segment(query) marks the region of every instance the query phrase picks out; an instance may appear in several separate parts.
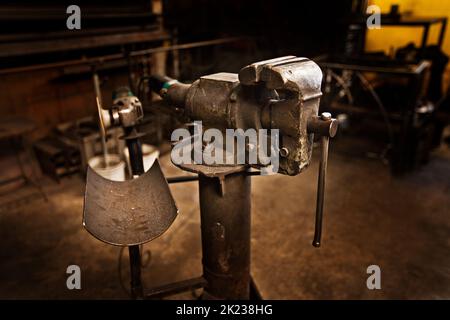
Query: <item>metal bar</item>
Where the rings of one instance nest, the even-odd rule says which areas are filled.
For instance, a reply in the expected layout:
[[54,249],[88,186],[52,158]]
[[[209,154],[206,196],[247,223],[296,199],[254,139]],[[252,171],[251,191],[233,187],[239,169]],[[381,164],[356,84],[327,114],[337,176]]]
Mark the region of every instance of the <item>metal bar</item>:
[[143,295],[143,290],[141,278],[141,263],[140,250],[138,245],[134,245],[129,247],[130,272],[131,276],[130,284],[131,288],[131,295],[134,300]]
[[[169,177],[166,179],[169,184],[181,183],[186,182],[198,181],[200,177],[196,176],[176,176],[174,177]],[[249,171],[244,173],[247,176],[262,176],[260,171]]]
[[[329,107],[330,107],[331,111],[334,111],[334,113],[343,112],[349,112],[353,114],[367,116],[375,117],[376,116],[380,116],[380,112],[378,111],[373,111],[370,109],[365,105],[358,105],[336,102],[332,102]],[[398,112],[390,112],[389,117],[390,120],[397,121],[401,121],[403,120],[402,115]]]
[[94,70],[93,74],[93,78],[94,88],[96,96],[101,107],[103,106],[103,101],[101,92],[100,83],[99,77],[97,72]]
[[[137,176],[141,175],[145,172],[143,163],[143,159],[142,148],[141,143],[138,138],[134,138],[128,139],[126,137],[126,144],[128,148],[129,152],[130,164],[132,171],[133,176]],[[133,131],[130,131],[125,128],[126,135],[133,134]]]
[[429,29],[430,27],[431,26],[427,25],[425,27],[424,25],[424,30],[423,32],[421,44],[421,53],[423,54],[425,50],[427,43],[429,33]]
[[[0,34],[0,42],[7,42],[32,41],[37,39],[42,40],[49,40],[63,37],[67,37],[67,29],[62,31],[45,32],[45,34],[34,32],[29,33],[11,34]],[[131,26],[109,27],[96,28],[84,29],[77,30],[77,36],[81,36],[85,37],[90,35],[107,34],[113,34],[129,32],[138,31],[148,30],[149,31],[154,30],[150,25],[142,27],[140,26]]]
[[[62,20],[61,13],[65,11],[65,7],[63,3],[56,5],[39,5],[25,4],[18,5],[2,4],[0,11],[0,20],[47,20]],[[93,19],[97,20],[102,19],[127,18],[132,18],[136,19],[141,18],[151,18],[156,15],[151,12],[148,5],[135,5],[128,3],[126,6],[122,6],[112,5],[107,7],[96,5],[83,5],[83,19]]]
[[326,62],[318,62],[319,66],[323,68],[327,68],[345,70],[351,70],[355,71],[384,73],[404,75],[415,75],[419,74],[426,68],[430,66],[430,62],[422,60],[419,64],[415,65],[410,65],[410,68],[392,66],[394,67],[376,67],[351,64],[342,63]]
[[186,182],[197,181],[199,180],[198,176],[178,176],[174,177],[171,177],[167,178],[167,182],[170,184],[181,183]]
[[[129,246],[130,271],[131,277],[130,285],[131,283],[131,290],[132,298],[135,299],[143,296],[143,290],[141,276],[141,259],[139,245]],[[137,138],[133,138],[125,140],[128,148],[129,153],[130,165],[132,170],[133,178],[142,174],[145,172],[143,162],[142,150],[140,142]],[[131,129],[125,128],[126,135],[132,134],[135,129]]]
[[97,35],[81,38],[66,38],[51,40],[35,41],[16,43],[6,43],[0,44],[0,57],[23,56],[28,56],[32,54],[39,54],[71,50],[91,49],[93,48],[117,45],[123,45],[131,43],[138,43],[154,41],[161,41],[170,38],[169,34],[159,31],[150,31],[146,32],[132,32],[121,34]]
[[260,171],[248,171],[244,173],[246,174],[244,175],[249,176],[263,176]]
[[199,278],[194,278],[173,283],[149,289],[144,295],[145,299],[154,299],[172,295],[186,291],[191,290],[202,288],[206,286],[207,282],[203,277],[197,277]]
[[[127,57],[124,53],[120,53],[92,58],[87,58],[75,60],[70,60],[58,62],[13,68],[3,69],[0,70],[0,74],[5,74],[32,71],[50,68],[54,68],[70,66],[87,64],[89,65],[100,64],[106,61],[124,59]],[[210,40],[189,43],[170,46],[159,47],[140,51],[134,51],[129,53],[130,56],[143,56],[152,53],[163,52],[175,50],[182,50],[206,46],[235,42],[245,38],[235,38],[225,38]]]
[[[250,293],[250,246],[251,200],[250,195],[251,179],[244,171],[225,176],[221,179],[199,175],[199,186],[201,221],[203,275],[207,282],[203,295],[203,299],[249,299]],[[221,189],[227,190],[223,195]],[[225,184],[225,188],[221,188],[221,184]]]
[[321,136],[321,156],[319,170],[318,182],[317,195],[316,212],[315,231],[313,243],[313,246],[320,247],[321,236],[322,230],[323,210],[325,189],[326,176],[328,155],[329,137],[327,136]]
[[99,111],[99,124],[101,140],[103,159],[105,168],[108,167],[108,153],[106,141],[106,134],[105,129],[103,125],[102,114],[101,116],[100,110],[103,106],[103,102],[100,84],[100,80],[97,72],[94,70],[93,74],[93,78],[94,88],[96,96],[97,102],[97,107]]
[[138,51],[130,52],[130,56],[138,56],[145,55],[153,53],[169,51],[176,50],[181,50],[194,48],[198,47],[207,46],[239,41],[245,39],[241,37],[229,37],[227,38],[223,38],[211,40],[208,40],[196,42],[184,44],[178,44],[170,46],[161,47],[142,50]]
[[439,36],[438,44],[439,48],[443,49],[442,48],[443,43],[446,30],[447,22],[447,18],[446,18],[442,20],[441,28]]

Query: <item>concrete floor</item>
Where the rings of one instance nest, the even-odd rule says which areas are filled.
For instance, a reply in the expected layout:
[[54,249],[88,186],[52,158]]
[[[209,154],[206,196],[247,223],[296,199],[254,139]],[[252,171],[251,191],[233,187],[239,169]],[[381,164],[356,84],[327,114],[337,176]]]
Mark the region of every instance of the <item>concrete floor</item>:
[[[413,174],[401,179],[392,178],[387,167],[378,161],[332,152],[329,162],[329,177],[326,200],[323,245],[319,250],[311,246],[314,224],[315,191],[317,178],[317,153],[311,168],[297,177],[278,176],[253,178],[252,203],[252,274],[264,298],[273,299],[450,299],[450,149],[445,146],[433,154],[429,164]],[[0,298],[45,298],[83,299],[98,298],[127,298],[118,278],[118,260],[120,249],[100,242],[85,231],[81,225],[83,182],[79,177],[65,178],[60,185],[44,180],[45,188],[50,200],[46,203],[39,195],[25,189],[13,194],[22,200],[6,203],[4,198],[0,210]],[[201,254],[197,186],[195,182],[170,186],[180,209],[180,215],[167,233],[143,247],[146,252],[151,252],[151,261],[143,270],[143,278],[146,286],[157,285],[201,275]],[[80,265],[82,272],[82,289],[69,291],[66,287],[66,267],[72,264]],[[368,290],[366,286],[366,268],[373,263],[381,267],[381,290]],[[170,164],[168,156],[164,156],[161,160],[166,177],[183,173]],[[123,282],[128,286],[127,254],[123,254]],[[188,293],[179,297],[190,298]]]

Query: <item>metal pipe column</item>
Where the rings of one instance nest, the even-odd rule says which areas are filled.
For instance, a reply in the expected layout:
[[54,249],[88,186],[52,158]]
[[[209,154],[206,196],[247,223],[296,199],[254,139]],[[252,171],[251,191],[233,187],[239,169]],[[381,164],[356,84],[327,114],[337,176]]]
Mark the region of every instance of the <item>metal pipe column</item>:
[[[143,296],[143,290],[141,278],[141,261],[140,250],[138,245],[129,246],[129,255],[130,265],[131,283],[130,281],[132,299],[135,299]],[[128,149],[130,161],[130,165],[132,170],[133,178],[140,175],[144,173],[143,157],[142,152],[141,144],[138,138],[125,138]],[[131,129],[125,128],[125,133],[129,136],[135,134],[135,129]]]
[[202,174],[199,175],[199,185],[201,220],[202,249],[203,255],[202,259],[204,276],[207,282],[203,295],[203,299],[249,299],[250,285],[250,237],[251,215],[251,178],[244,169],[244,171],[227,175],[221,181],[216,177],[208,177]]

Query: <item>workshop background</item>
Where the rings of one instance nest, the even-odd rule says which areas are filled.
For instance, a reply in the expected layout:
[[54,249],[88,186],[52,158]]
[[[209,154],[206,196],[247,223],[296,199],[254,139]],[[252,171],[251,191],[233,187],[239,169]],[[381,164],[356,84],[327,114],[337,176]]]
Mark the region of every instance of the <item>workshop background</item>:
[[[103,154],[95,97],[100,95],[104,109],[113,105],[113,92],[125,85],[141,100],[145,117],[138,130],[144,133],[144,154],[150,162],[158,156],[165,177],[189,176],[170,162],[170,134],[185,122],[176,111],[162,108],[148,81],[149,75],[162,74],[190,84],[201,76],[219,72],[235,72],[253,62],[288,55],[307,57],[318,64],[324,72],[320,112],[330,112],[339,122],[338,135],[331,139],[325,198],[323,243],[320,249],[312,247],[320,148],[315,147],[310,167],[297,176],[278,175],[252,178],[251,275],[263,299],[450,299],[450,67],[449,0],[387,0],[297,1],[294,8],[292,1],[185,0],[77,1],[81,11],[81,30],[68,30],[66,8],[73,3],[47,1],[3,1],[0,5],[0,222],[0,299],[128,299],[130,294],[128,252],[97,240],[83,228],[82,218],[86,171],[89,163]],[[142,246],[142,281],[147,288],[201,276],[202,262],[198,185],[194,182],[169,185],[180,212],[173,225],[159,238]],[[122,175],[131,176],[121,129],[108,129],[107,150],[120,158]],[[368,30],[366,9],[370,4],[381,7],[381,28]],[[81,289],[68,290],[66,284],[70,264],[81,268]],[[378,265],[381,271],[381,289],[368,290],[367,267]],[[199,295],[199,290],[168,297],[192,299]]]

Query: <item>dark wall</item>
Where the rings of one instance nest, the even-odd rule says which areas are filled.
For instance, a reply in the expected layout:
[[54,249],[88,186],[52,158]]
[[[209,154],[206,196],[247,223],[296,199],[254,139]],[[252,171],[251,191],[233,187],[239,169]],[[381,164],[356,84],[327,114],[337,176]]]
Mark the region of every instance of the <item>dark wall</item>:
[[308,55],[331,51],[338,44],[342,42],[345,29],[338,21],[351,13],[353,0],[328,1],[324,0],[309,0],[305,1],[281,0],[264,1],[252,0],[225,0],[221,1],[205,0],[164,0],[166,25],[170,28],[177,28],[181,39],[187,41],[223,35],[250,35],[258,38],[262,44],[266,44],[271,47],[275,54],[294,50],[303,52]]
[[224,0],[220,1],[208,0],[164,0],[164,17],[165,25],[168,29],[177,31],[180,43],[231,36],[248,36],[246,40],[230,44],[185,51],[180,54],[181,76],[182,80],[192,80],[204,74],[222,71],[233,72],[238,72],[242,66],[257,61],[285,55],[292,55],[314,57],[321,54],[343,49],[346,36],[346,26],[340,22],[354,10],[356,6],[365,0],[341,0],[337,1],[315,0],[300,1],[276,0],[269,1],[247,0]]
[[[9,68],[29,64],[49,63],[57,61],[74,60],[84,56],[94,56],[111,54],[120,51],[120,45],[110,46],[93,46],[96,50],[90,50],[84,46],[80,51],[73,47],[69,50],[59,50],[55,54],[55,48],[60,47],[65,40],[77,39],[78,43],[83,43],[90,37],[120,34],[157,29],[156,17],[152,13],[151,0],[136,0],[127,2],[114,0],[110,1],[51,1],[47,0],[41,1],[7,1],[0,1],[0,45],[2,52],[0,60],[0,68]],[[67,7],[76,3],[81,9],[81,30],[67,30],[66,21],[69,16],[66,12]],[[48,51],[30,55],[34,49],[30,49],[31,53],[24,49],[17,52],[18,45],[23,44],[32,48],[44,41],[52,41],[54,45],[42,45],[40,49],[47,47]],[[26,48],[26,46],[19,46],[21,48]]]
[[0,5],[0,35],[5,34],[10,34],[48,32],[66,31],[66,8],[71,5],[76,4],[82,9],[83,25],[83,29],[101,28],[117,26],[117,19],[120,18],[121,26],[136,25],[147,23],[144,19],[147,19],[151,12],[152,0],[134,0],[130,1],[106,0],[75,1],[65,0],[17,0],[13,1],[9,0],[1,0]]

